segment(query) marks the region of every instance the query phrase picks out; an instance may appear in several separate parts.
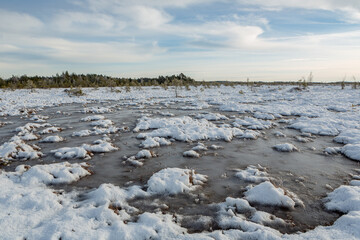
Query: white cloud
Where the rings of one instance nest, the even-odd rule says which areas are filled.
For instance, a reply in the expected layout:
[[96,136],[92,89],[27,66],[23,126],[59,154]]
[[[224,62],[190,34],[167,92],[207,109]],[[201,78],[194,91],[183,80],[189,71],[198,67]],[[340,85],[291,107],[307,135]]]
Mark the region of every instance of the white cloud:
[[0,9],[0,31],[3,32],[32,32],[41,30],[43,26],[42,22],[36,18],[27,14],[8,11],[6,10]]
[[238,3],[253,6],[257,6],[265,10],[270,10],[278,11],[285,8],[297,8],[313,10],[324,10],[342,13],[344,21],[347,21],[353,23],[360,23],[360,0],[315,0],[317,1],[309,0],[270,0],[272,1],[266,0],[237,0]]

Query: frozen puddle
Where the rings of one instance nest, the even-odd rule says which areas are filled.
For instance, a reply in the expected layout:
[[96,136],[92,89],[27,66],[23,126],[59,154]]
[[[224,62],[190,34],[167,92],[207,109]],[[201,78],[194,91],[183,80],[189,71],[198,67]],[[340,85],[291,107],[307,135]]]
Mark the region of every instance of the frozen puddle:
[[[0,199],[0,227],[9,231],[5,232],[5,239],[13,237],[35,239],[43,237],[67,239],[88,237],[111,239],[115,236],[125,239],[172,238],[195,239],[238,239],[317,238],[321,236],[349,238],[360,237],[352,225],[359,221],[360,199],[359,183],[360,174],[358,158],[360,141],[358,135],[357,110],[333,111],[320,101],[312,108],[306,108],[304,103],[285,92],[281,95],[283,100],[278,102],[265,88],[256,94],[249,92],[248,103],[242,98],[237,98],[236,91],[230,88],[225,91],[234,91],[232,99],[223,100],[216,90],[210,97],[195,95],[177,99],[170,97],[142,99],[140,95],[131,100],[129,96],[119,101],[99,101],[93,96],[85,103],[72,103],[24,111],[22,115],[0,116],[0,159],[1,167],[0,180],[2,185]],[[10,227],[15,221],[17,231],[12,231]],[[340,122],[336,117],[343,118]]]

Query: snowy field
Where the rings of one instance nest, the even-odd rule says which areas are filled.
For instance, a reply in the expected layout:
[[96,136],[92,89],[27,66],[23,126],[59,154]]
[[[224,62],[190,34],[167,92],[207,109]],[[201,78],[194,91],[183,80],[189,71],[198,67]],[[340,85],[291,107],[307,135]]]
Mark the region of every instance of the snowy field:
[[166,90],[159,87],[132,88],[129,93],[123,88],[83,89],[84,96],[70,96],[62,89],[38,90],[1,90],[0,99],[0,239],[233,239],[360,239],[360,90],[323,85],[301,90],[288,86],[264,86],[251,88],[246,86],[180,89],[176,99],[173,87]]

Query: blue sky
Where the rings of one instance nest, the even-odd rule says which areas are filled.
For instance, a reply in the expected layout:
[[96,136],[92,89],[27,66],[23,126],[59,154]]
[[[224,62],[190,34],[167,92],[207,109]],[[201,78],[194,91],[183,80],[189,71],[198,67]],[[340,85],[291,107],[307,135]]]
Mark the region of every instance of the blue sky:
[[271,0],[185,0],[181,1],[161,0],[51,0],[13,0],[0,2],[0,77],[6,78],[12,75],[52,75],[66,71],[80,73],[95,73],[123,77],[134,77],[176,74],[182,72],[198,80],[229,80],[244,81],[248,78],[258,81],[296,81],[312,72],[315,81],[340,81],[347,75],[347,80],[360,79],[360,0]]

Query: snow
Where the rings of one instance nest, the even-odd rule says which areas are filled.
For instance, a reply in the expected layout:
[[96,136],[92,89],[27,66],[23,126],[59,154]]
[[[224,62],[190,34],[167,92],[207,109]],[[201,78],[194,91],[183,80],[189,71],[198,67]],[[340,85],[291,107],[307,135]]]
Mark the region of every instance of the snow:
[[147,191],[152,194],[174,194],[185,193],[193,191],[203,184],[207,181],[207,176],[200,174],[195,173],[195,171],[190,169],[170,168],[165,168],[151,176],[147,183],[148,188]]
[[268,181],[266,181],[256,186],[251,188],[245,192],[245,196],[247,200],[251,203],[255,203],[263,205],[278,206],[287,208],[291,209],[295,207],[295,201],[291,198],[285,195],[285,191],[281,188],[276,188],[273,184]]
[[299,151],[297,147],[290,143],[284,143],[282,144],[278,144],[272,147],[276,150],[280,152],[288,152]]

